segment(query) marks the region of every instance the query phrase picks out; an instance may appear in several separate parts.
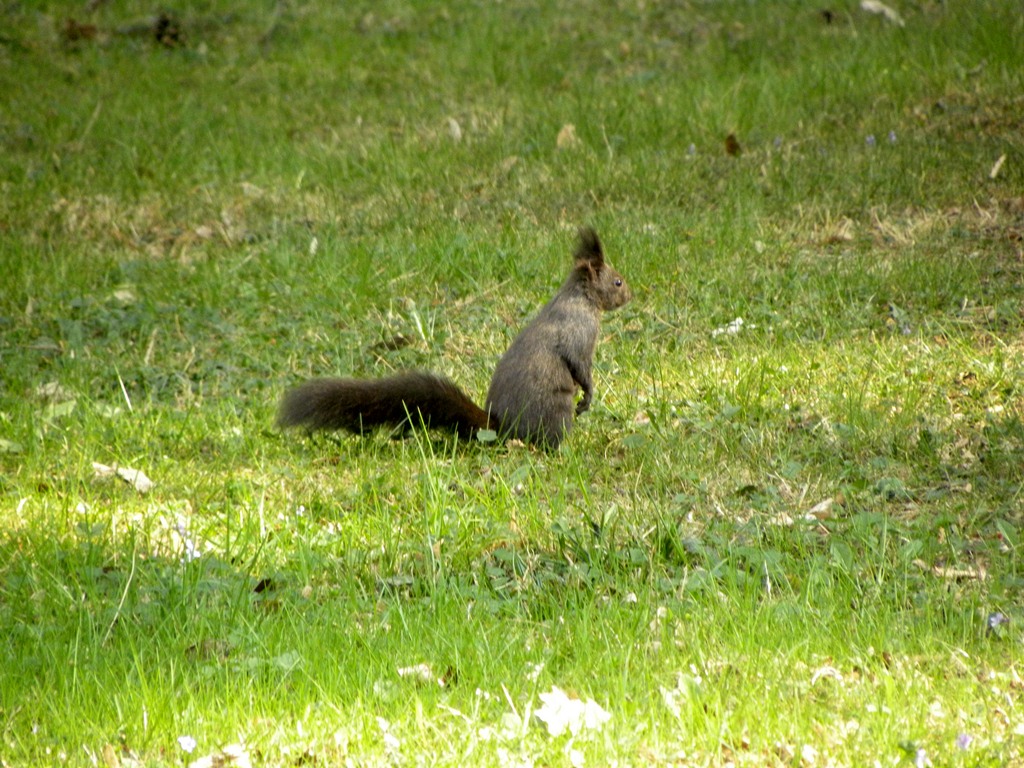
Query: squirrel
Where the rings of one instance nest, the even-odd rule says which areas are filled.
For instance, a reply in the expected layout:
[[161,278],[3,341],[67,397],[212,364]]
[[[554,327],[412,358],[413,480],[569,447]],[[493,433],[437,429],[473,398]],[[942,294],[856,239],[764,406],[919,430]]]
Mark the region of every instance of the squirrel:
[[[424,371],[408,371],[380,379],[323,378],[308,380],[284,394],[277,421],[279,427],[305,427],[308,431],[345,429],[356,434],[383,425],[399,426],[420,421],[429,427],[453,430],[465,439],[480,430],[493,429],[501,439],[516,438],[555,450],[572,427],[573,419],[589,409],[593,396],[592,363],[598,336],[601,311],[614,310],[631,300],[631,292],[622,275],[606,262],[599,238],[592,228],[581,228],[573,268],[557,293],[519,334],[501,358],[493,374],[483,410],[447,377]],[[574,404],[577,388],[583,391],[582,398]]]

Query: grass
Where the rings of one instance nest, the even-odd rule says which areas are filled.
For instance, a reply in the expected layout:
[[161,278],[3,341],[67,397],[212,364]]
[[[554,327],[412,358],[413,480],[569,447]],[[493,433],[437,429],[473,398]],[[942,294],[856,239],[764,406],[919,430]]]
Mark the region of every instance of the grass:
[[[171,20],[181,35],[155,40],[149,3],[9,3],[0,10],[0,270],[0,765],[174,765],[215,757],[268,765],[893,765],[1019,765],[1024,759],[1021,665],[1024,313],[1021,15],[1013,2],[895,4],[904,27],[846,4],[826,15],[791,3],[255,3],[177,2]],[[576,226],[592,222],[635,292],[633,302],[606,319],[595,365],[596,402],[558,453],[460,442],[438,434],[307,439],[271,428],[280,392],[305,377],[424,367],[448,373],[481,400],[497,356],[564,278]],[[553,737],[532,715],[555,685],[610,712],[603,729]],[[92,463],[139,468],[156,483],[148,493],[97,475]]]

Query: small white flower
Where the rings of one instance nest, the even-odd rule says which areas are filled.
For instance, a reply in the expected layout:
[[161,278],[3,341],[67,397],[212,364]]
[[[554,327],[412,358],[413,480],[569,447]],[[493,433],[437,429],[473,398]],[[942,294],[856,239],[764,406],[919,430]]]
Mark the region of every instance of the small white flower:
[[191,536],[184,522],[178,521],[175,525],[175,529],[182,540],[184,547],[184,553],[181,561],[187,563],[199,558],[202,554],[198,546]]
[[190,754],[196,749],[197,743],[195,739],[188,735],[182,735],[177,738],[177,741],[181,749],[185,752]]
[[729,323],[716,329],[712,330],[711,337],[717,337],[723,335],[734,335],[739,333],[742,329],[744,325],[744,321],[742,317],[738,317]]
[[377,724],[382,733],[383,740],[386,751],[391,752],[395,752],[400,749],[402,742],[396,735],[391,732],[391,722],[384,718],[379,716],[376,719]]
[[546,725],[549,734],[556,737],[567,731],[574,736],[582,730],[599,730],[612,716],[592,699],[586,701],[576,698],[572,698],[556,686],[553,686],[550,692],[538,694],[544,705],[534,711],[535,717]]

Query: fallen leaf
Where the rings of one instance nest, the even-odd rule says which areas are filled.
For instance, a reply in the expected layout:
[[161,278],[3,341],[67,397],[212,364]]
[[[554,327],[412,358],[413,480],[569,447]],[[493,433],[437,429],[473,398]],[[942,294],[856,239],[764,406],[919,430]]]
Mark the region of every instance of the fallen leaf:
[[198,759],[189,764],[189,768],[251,768],[251,761],[247,752],[243,746],[238,744],[233,744],[224,747],[218,752]]
[[109,742],[103,745],[101,754],[104,764],[109,768],[120,768],[121,762],[115,748]]
[[841,683],[843,680],[841,673],[833,667],[829,666],[823,666],[816,670],[812,675],[810,683],[812,687],[820,680],[827,677],[834,679]]
[[739,156],[742,152],[742,148],[737,138],[734,133],[729,133],[726,138],[724,144],[726,153],[731,156]]
[[509,174],[512,170],[520,161],[519,155],[511,155],[503,160],[500,165],[500,169],[503,174]]
[[969,566],[957,568],[945,566],[930,566],[922,560],[918,559],[914,559],[911,564],[922,570],[929,571],[935,576],[951,580],[971,580],[984,581],[987,577],[987,571],[982,567],[973,567]]
[[36,396],[41,399],[53,402],[60,402],[74,399],[75,395],[72,391],[64,387],[58,382],[54,381],[39,385],[36,390]]
[[458,142],[462,141],[463,133],[460,124],[454,117],[448,117],[447,122],[449,135],[453,141]]
[[1004,152],[996,161],[989,172],[989,180],[995,180],[999,174],[1006,160],[1007,156]]
[[792,761],[795,756],[795,752],[792,746],[787,743],[780,741],[776,741],[774,745],[773,750],[777,756],[787,763]]
[[829,519],[833,516],[831,511],[834,501],[834,499],[830,497],[820,502],[812,507],[807,514],[812,517],[818,520],[824,520]]
[[401,667],[397,669],[397,674],[402,678],[407,678],[419,684],[437,684],[443,688],[443,681],[439,678],[435,676],[430,666],[424,662],[416,665],[407,667]]
[[987,573],[984,568],[978,567],[969,567],[957,568],[941,566],[934,566],[932,569],[933,574],[939,577],[952,580],[975,580],[982,581],[986,579]]
[[61,31],[63,39],[68,43],[74,43],[85,40],[94,40],[97,36],[98,30],[96,26],[92,24],[82,24],[71,18],[67,18]]
[[557,149],[562,150],[572,149],[580,145],[581,143],[576,133],[576,129],[574,124],[568,123],[563,126],[558,133],[556,140],[556,145]]
[[134,304],[137,302],[137,298],[131,287],[127,286],[121,286],[113,291],[110,295],[110,298],[117,303],[123,306],[129,306]]
[[154,483],[140,470],[127,467],[109,466],[94,461],[92,464],[96,478],[104,478],[116,476],[123,480],[134,488],[140,493],[146,493],[154,487]]
[[836,221],[826,224],[823,231],[818,238],[822,244],[827,245],[839,244],[852,241],[854,238],[854,223],[849,217],[843,217]]

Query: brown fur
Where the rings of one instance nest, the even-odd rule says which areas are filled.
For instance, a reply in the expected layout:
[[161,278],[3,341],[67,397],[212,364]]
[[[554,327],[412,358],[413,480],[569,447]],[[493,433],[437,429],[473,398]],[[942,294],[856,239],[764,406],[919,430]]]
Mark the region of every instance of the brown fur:
[[[601,312],[615,309],[628,302],[632,295],[621,275],[605,263],[601,244],[592,229],[581,230],[573,269],[559,291],[517,337],[499,362],[493,375],[486,402],[488,412],[498,420],[501,433],[555,447],[571,429],[574,416],[588,410],[593,396],[592,363],[599,331]],[[574,405],[577,386],[583,391],[583,398]]]
[[277,424],[282,427],[302,426],[310,430],[328,430],[343,429],[356,433],[381,425],[424,424],[429,427],[453,429],[464,437],[471,437],[475,430],[489,427],[488,414],[478,407],[450,379],[427,372],[411,371],[380,379],[323,378],[310,380],[287,392],[282,401]]
[[[581,230],[574,267],[558,292],[516,338],[498,363],[492,378],[484,410],[477,407],[451,380],[431,373],[414,371],[379,379],[314,379],[286,393],[277,422],[282,427],[303,426],[309,429],[345,429],[356,433],[378,426],[422,422],[428,426],[455,430],[464,438],[483,428],[496,429],[502,437],[515,437],[554,449],[571,429],[574,417],[588,410],[593,397],[592,362],[598,336],[601,312],[616,309],[630,300],[631,293],[622,276],[606,263],[597,234],[590,228]],[[577,387],[584,396],[574,404]]]

